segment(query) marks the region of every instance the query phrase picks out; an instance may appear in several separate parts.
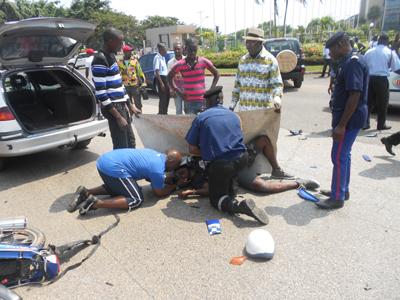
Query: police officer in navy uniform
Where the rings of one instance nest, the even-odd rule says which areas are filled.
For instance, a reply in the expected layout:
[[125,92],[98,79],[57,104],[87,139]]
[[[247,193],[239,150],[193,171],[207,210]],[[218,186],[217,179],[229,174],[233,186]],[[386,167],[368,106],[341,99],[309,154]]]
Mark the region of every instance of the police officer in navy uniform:
[[338,32],[329,39],[325,46],[329,48],[332,59],[338,62],[338,72],[333,92],[332,109],[332,134],[333,142],[331,154],[333,169],[331,188],[328,194],[329,199],[315,203],[317,206],[323,209],[336,209],[344,206],[344,200],[349,199],[350,165],[351,167],[351,152],[352,146],[360,130],[365,123],[368,111],[367,104],[367,94],[369,77],[368,72],[368,68],[363,59],[353,54],[348,35],[343,32]]
[[243,141],[243,136],[240,118],[233,112],[222,106],[223,99],[222,88],[220,85],[207,91],[204,95],[206,103],[206,110],[198,115],[194,120],[186,136],[186,140],[189,145],[189,152],[193,155],[201,156],[203,160],[209,162],[208,171],[209,197],[212,206],[219,210],[233,214],[244,214],[249,216],[264,224],[268,224],[268,217],[264,210],[257,207],[252,199],[247,199],[240,202],[235,199],[233,186],[233,182],[239,171],[246,166],[248,159],[247,151]]

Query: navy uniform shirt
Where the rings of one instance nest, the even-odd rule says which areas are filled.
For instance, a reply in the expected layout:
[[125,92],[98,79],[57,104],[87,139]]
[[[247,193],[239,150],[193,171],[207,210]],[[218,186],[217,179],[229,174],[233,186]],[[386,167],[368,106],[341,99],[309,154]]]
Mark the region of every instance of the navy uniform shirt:
[[363,128],[367,117],[367,96],[369,77],[368,72],[368,68],[363,59],[350,53],[345,57],[343,58],[339,64],[333,95],[332,110],[332,127],[335,128],[340,121],[345,109],[351,91],[357,91],[361,92],[360,98],[356,109],[346,126],[347,129]]
[[217,105],[199,114],[194,120],[186,136],[186,141],[191,145],[199,147],[204,161],[210,161],[223,159],[226,160],[233,160],[239,157],[246,149],[243,143],[243,136],[239,117],[236,114],[220,105]]

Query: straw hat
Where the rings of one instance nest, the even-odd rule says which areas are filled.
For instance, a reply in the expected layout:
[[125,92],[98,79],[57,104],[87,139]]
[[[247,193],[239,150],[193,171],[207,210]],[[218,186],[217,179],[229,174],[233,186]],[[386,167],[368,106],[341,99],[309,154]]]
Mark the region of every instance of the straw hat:
[[264,32],[262,29],[256,28],[249,28],[246,36],[242,37],[246,40],[260,41],[263,42],[265,41],[264,36]]

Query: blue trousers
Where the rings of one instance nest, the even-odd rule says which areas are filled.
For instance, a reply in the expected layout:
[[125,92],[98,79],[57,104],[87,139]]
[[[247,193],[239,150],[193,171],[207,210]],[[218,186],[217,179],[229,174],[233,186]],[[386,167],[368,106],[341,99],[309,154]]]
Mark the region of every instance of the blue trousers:
[[360,130],[361,129],[351,129],[346,131],[343,140],[339,141],[333,141],[332,149],[331,154],[331,158],[333,165],[333,170],[331,186],[331,199],[344,201],[345,197],[345,193],[349,191],[350,176],[351,162],[351,152],[352,146]]

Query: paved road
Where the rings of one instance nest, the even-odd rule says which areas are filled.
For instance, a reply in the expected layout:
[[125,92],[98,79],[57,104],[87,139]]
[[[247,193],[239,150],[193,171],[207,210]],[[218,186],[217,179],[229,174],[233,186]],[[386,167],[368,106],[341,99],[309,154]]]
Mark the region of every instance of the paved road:
[[[241,197],[253,197],[270,216],[270,224],[265,227],[276,240],[276,255],[270,262],[248,261],[239,267],[228,264],[231,258],[242,254],[246,236],[259,225],[250,219],[222,214],[211,208],[207,199],[181,201],[174,196],[158,201],[152,196],[148,186],[144,181],[145,204],[131,213],[117,212],[121,218],[119,226],[103,237],[101,245],[94,255],[79,268],[68,273],[56,283],[45,287],[24,287],[16,290],[26,299],[147,299],[182,298],[199,299],[210,298],[281,299],[400,299],[400,204],[398,195],[400,164],[398,157],[389,157],[375,138],[359,138],[353,148],[351,198],[342,210],[331,212],[320,211],[310,203],[300,200],[294,191],[273,195],[252,195],[241,189]],[[76,187],[82,184],[91,187],[101,183],[95,168],[96,159],[111,148],[110,136],[94,139],[86,151],[55,150],[12,160],[8,169],[0,174],[0,216],[27,215],[30,224],[44,231],[49,242],[57,245],[76,240],[88,238],[104,229],[113,222],[113,216],[106,210],[93,211],[83,219],[64,210]],[[279,160],[285,169],[300,176],[317,178],[325,188],[329,185],[331,173],[330,152],[331,139],[323,134],[311,135],[305,140],[290,136],[285,128],[301,128],[306,132],[322,132],[329,127],[329,113],[322,110],[327,100],[325,93],[326,81],[308,77],[300,91],[287,91],[279,142]],[[223,234],[210,237],[206,231],[205,219],[217,218],[221,220]],[[155,113],[157,104],[155,99],[145,102],[145,113]],[[91,250],[87,249],[62,267],[75,263]],[[366,162],[361,157],[365,152],[372,157],[372,162]],[[399,128],[398,115],[394,115],[391,124]],[[224,78],[220,81],[229,89],[230,79]]]

